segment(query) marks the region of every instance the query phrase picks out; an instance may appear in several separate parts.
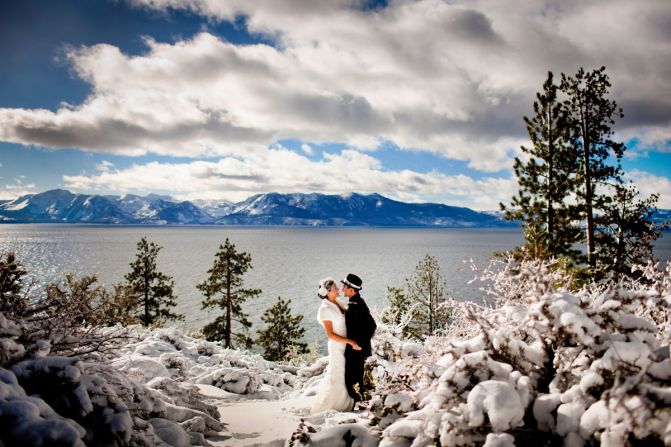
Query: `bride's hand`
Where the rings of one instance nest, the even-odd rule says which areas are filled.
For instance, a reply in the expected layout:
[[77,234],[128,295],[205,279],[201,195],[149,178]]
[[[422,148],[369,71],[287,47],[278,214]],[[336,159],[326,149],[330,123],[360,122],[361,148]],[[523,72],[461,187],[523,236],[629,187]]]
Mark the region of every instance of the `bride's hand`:
[[354,350],[358,351],[362,349],[353,339],[350,344]]

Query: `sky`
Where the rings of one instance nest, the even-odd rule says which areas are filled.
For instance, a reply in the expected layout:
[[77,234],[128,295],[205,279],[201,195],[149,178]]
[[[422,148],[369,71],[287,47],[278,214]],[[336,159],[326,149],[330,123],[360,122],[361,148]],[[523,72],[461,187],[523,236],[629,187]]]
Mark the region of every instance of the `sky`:
[[605,66],[612,84],[609,97],[622,107],[625,116],[614,124],[615,138],[628,146],[622,163],[626,177],[645,195],[659,193],[658,207],[671,209],[671,3],[667,0],[505,0],[389,0],[59,0],[0,0],[0,200],[57,188],[91,194],[168,194],[178,199],[238,201],[262,192],[378,193],[407,202],[434,202],[492,211],[518,191],[512,161],[528,141],[522,117],[531,115],[534,99],[548,73],[574,75],[581,66],[588,70]]

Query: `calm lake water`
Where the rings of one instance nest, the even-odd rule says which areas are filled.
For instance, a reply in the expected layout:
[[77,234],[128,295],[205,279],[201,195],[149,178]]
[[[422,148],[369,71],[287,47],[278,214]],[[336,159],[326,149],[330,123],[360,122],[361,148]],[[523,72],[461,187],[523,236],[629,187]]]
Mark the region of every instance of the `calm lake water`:
[[[248,252],[252,257],[253,268],[245,277],[245,286],[262,289],[263,295],[246,303],[245,308],[254,321],[253,331],[262,327],[259,316],[278,296],[291,299],[293,312],[305,315],[306,340],[322,340],[323,333],[315,318],[319,302],[316,293],[318,281],[327,275],[340,279],[350,272],[358,274],[364,281],[362,295],[370,307],[380,309],[385,306],[387,286],[401,286],[420,260],[428,253],[436,257],[447,281],[449,293],[459,299],[482,300],[478,283],[467,284],[474,276],[466,260],[472,259],[479,268],[487,266],[493,252],[510,250],[524,241],[519,229],[316,228],[191,226],[178,227],[55,225],[27,225],[0,225],[0,253],[13,249],[30,270],[38,288],[60,279],[69,271],[78,275],[97,275],[101,283],[108,285],[122,281],[135,255],[137,242],[144,236],[162,246],[158,259],[159,270],[173,277],[178,301],[177,311],[186,315],[184,329],[195,329],[213,320],[214,312],[201,310],[202,296],[195,285],[205,279],[219,245],[228,237],[239,249]],[[667,233],[657,243],[655,256],[665,261],[671,259],[671,235]]]

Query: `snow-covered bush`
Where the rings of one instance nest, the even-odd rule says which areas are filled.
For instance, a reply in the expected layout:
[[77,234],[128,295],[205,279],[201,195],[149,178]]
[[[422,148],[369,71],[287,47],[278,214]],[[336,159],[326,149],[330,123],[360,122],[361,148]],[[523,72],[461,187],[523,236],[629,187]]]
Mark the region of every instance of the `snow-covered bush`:
[[[421,346],[411,346],[395,337],[395,330],[380,325],[374,341],[375,355],[370,361],[376,384],[375,395],[368,406],[373,414],[364,442],[377,433],[380,446],[484,445],[488,446],[541,445],[671,445],[671,362],[669,358],[671,293],[671,269],[659,270],[653,265],[636,267],[642,271],[638,280],[627,279],[615,284],[590,285],[578,291],[567,289],[574,283],[550,263],[527,262],[513,266],[505,263],[500,270],[489,269],[483,274],[492,308],[466,303],[455,309],[460,328],[446,337],[431,337]],[[324,429],[305,430],[296,432],[303,441],[321,439],[328,434]],[[338,434],[333,442],[342,442]]]
[[144,384],[116,368],[100,352],[68,357],[49,354],[49,339],[38,343],[30,341],[28,348],[41,345],[43,349],[27,349],[21,338],[27,323],[20,321],[10,321],[0,312],[0,433],[0,445],[119,445],[152,446],[164,443],[171,445],[207,445],[203,435],[209,432],[223,430],[216,408],[202,402],[203,398],[194,386],[174,382],[165,377]]
[[[45,298],[31,300],[28,294],[22,292],[21,278],[25,272],[14,258],[6,256],[0,263],[2,296],[0,314],[0,445],[47,445],[51,446],[114,445],[152,446],[157,445],[207,445],[203,434],[223,430],[216,408],[203,403],[203,397],[193,385],[185,386],[178,383],[168,383],[169,379],[144,384],[114,367],[109,360],[121,352],[128,340],[138,340],[143,334],[130,329],[101,327],[89,325],[93,299],[101,290],[91,287],[96,278],[88,277],[77,280],[69,276],[63,287],[51,285]],[[187,364],[180,355],[160,359],[174,371]]]

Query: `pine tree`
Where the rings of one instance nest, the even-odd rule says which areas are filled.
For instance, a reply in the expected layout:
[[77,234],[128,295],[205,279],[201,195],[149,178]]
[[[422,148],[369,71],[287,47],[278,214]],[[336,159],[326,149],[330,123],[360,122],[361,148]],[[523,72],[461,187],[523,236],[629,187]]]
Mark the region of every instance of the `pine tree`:
[[597,252],[597,265],[602,275],[611,271],[615,274],[628,276],[632,274],[631,267],[635,264],[644,264],[653,257],[653,242],[661,235],[659,227],[652,222],[652,216],[656,209],[656,205],[659,195],[654,194],[644,199],[638,199],[639,192],[633,185],[620,183],[615,185],[612,200],[602,214],[595,219],[597,231],[595,237],[595,245],[600,248]]
[[307,344],[298,341],[303,337],[305,331],[301,324],[303,319],[303,315],[292,316],[290,306],[291,300],[284,300],[279,296],[277,302],[265,311],[261,320],[268,325],[265,329],[256,331],[259,335],[257,342],[264,350],[264,358],[273,361],[277,361],[286,360],[287,356],[292,350],[292,346],[297,347],[298,354],[303,354],[307,352]]
[[401,287],[387,287],[387,296],[388,304],[381,314],[381,321],[386,324],[396,326],[401,328],[401,337],[406,338],[412,338],[421,339],[422,334],[418,332],[414,324],[411,324],[413,313],[413,305],[408,294]]
[[62,282],[55,282],[47,285],[46,290],[47,300],[57,303],[58,308],[65,310],[68,318],[73,325],[88,325],[95,324],[96,317],[95,313],[96,301],[102,301],[105,297],[104,286],[97,284],[97,276],[85,276],[78,278],[69,273]]
[[[645,262],[652,254],[652,243],[660,234],[651,217],[657,199],[656,195],[638,200],[638,191],[623,183],[620,162],[626,147],[612,139],[615,118],[623,116],[622,110],[608,96],[611,85],[604,67],[588,72],[581,68],[573,78],[562,73],[560,87],[554,86],[551,72],[534,104],[534,118],[525,118],[532,148],[522,148],[530,157],[526,163],[516,157],[514,166],[520,186],[519,195],[513,198],[510,209],[501,204],[506,218],[523,221],[526,254],[536,258],[562,257],[570,268],[584,263],[584,255],[575,249],[576,242],[586,243],[588,269],[575,271],[579,276],[586,274],[595,279],[611,271],[630,274],[631,265],[636,262]],[[585,232],[578,230],[577,222],[586,222]],[[565,99],[560,102],[557,93],[564,93]]]
[[[260,289],[243,289],[243,275],[252,267],[250,254],[243,252],[238,252],[235,246],[227,238],[216,254],[212,268],[208,270],[209,277],[196,287],[203,292],[205,298],[202,302],[203,309],[218,307],[225,312],[203,328],[203,333],[206,339],[212,341],[223,341],[226,348],[234,348],[233,339],[247,347],[251,347],[252,341],[248,334],[251,322],[243,311],[242,306],[246,299],[255,297],[262,293]],[[237,322],[243,329],[233,332],[233,322]]]
[[405,289],[389,288],[389,305],[383,313],[384,321],[402,326],[403,330],[402,335],[411,338],[420,339],[424,336],[434,335],[439,331],[446,328],[449,323],[451,312],[446,305],[446,283],[442,275],[436,258],[428,254],[420,261],[416,267],[414,275],[406,279]]
[[27,310],[29,303],[26,293],[23,292],[25,276],[29,273],[23,265],[16,257],[15,252],[8,252],[0,257],[0,311],[5,312],[11,315],[22,316]]
[[142,323],[138,315],[134,314],[139,304],[138,298],[127,284],[114,284],[112,292],[103,291],[103,296],[96,313],[96,318],[100,325],[108,327],[118,324],[125,326]]
[[130,263],[131,271],[125,277],[128,287],[137,300],[139,309],[138,317],[144,326],[161,325],[168,320],[183,320],[184,316],[170,312],[170,308],[176,306],[176,298],[173,294],[173,283],[172,278],[158,271],[156,263],[158,252],[163,248],[152,242],[148,242],[144,236],[137,244],[137,252],[135,260]]
[[[587,259],[589,266],[594,270],[597,265],[596,226],[595,217],[609,207],[612,200],[608,190],[602,187],[613,182],[620,182],[621,174],[620,162],[625,148],[623,144],[612,140],[613,132],[611,128],[617,117],[623,117],[622,109],[618,107],[616,102],[607,98],[611,85],[604,66],[588,73],[581,67],[574,78],[563,74],[560,88],[568,97],[567,103],[574,142],[581,155],[580,186],[578,193],[578,203],[581,209],[582,218],[586,221],[585,241],[587,246]],[[617,165],[608,164],[614,156]]]
[[533,106],[534,116],[523,117],[531,143],[530,147],[521,146],[521,150],[529,157],[524,162],[517,156],[514,162],[514,169],[519,185],[518,195],[514,196],[509,208],[500,203],[505,219],[523,221],[526,244],[522,252],[526,256],[543,259],[560,255],[576,256],[578,252],[572,247],[579,239],[580,231],[576,223],[576,208],[566,200],[575,188],[578,154],[571,142],[566,108],[564,103],[559,100],[557,94],[558,88],[553,81],[553,73],[549,72],[542,91],[538,93]]

